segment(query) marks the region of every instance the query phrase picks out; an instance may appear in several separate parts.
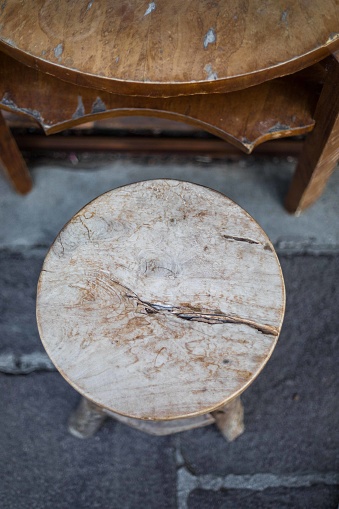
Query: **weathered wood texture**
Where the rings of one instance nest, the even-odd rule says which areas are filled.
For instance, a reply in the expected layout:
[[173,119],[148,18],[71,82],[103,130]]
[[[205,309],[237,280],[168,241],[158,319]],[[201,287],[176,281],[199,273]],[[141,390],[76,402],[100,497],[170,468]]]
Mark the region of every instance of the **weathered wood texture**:
[[85,0],[74,2],[67,0],[25,0],[7,0],[2,6],[0,13],[0,48],[24,63],[67,81],[120,94],[154,96],[170,96],[208,92],[226,92],[248,87],[279,76],[295,72],[325,57],[339,47],[339,10],[336,0],[311,0],[307,2],[300,0],[286,0],[282,3],[272,0],[233,0],[206,1],[157,0],[153,2],[134,0],[103,0],[96,2]]
[[105,409],[82,397],[78,405],[71,415],[69,421],[69,430],[71,434],[79,438],[88,438],[94,435],[101,426],[104,421],[106,416],[110,417],[138,430],[152,435],[161,436],[167,435],[210,425],[215,423],[225,438],[229,441],[233,441],[244,432],[244,409],[239,396],[234,400],[217,412],[191,417],[166,421],[155,421],[136,419],[124,416]]
[[314,130],[307,138],[304,144],[302,153],[287,196],[284,204],[289,211],[297,214],[315,202],[322,193],[327,182],[332,173],[339,158],[339,53],[332,58],[329,64],[328,75],[323,88],[314,116],[316,123]]
[[279,263],[269,239],[253,219],[238,206],[219,193],[197,185],[171,180],[157,180],[134,184],[111,191],[94,200],[75,215],[59,234],[46,257],[38,285],[37,316],[40,335],[48,354],[64,377],[84,396],[97,404],[118,414],[141,419],[168,420],[205,414],[222,407],[236,397],[254,380],[269,358],[277,341],[283,318],[285,302],[284,284]]
[[5,172],[9,180],[17,192],[21,194],[26,194],[32,189],[32,181],[25,162],[17,145],[0,111],[0,165]]
[[306,79],[304,75],[279,79],[242,91],[225,94],[186,96],[163,99],[158,98],[131,97],[112,94],[69,84],[35,70],[31,69],[0,53],[0,107],[10,111],[29,116],[39,122],[48,135],[88,121],[117,116],[132,115],[148,115],[180,120],[210,132],[231,143],[247,153],[251,152],[256,146],[265,141],[276,138],[302,134],[311,131],[314,125],[313,114],[320,89],[318,83]]
[[129,426],[151,435],[162,436],[198,428],[213,424],[215,423],[215,420],[211,414],[205,414],[192,417],[175,419],[167,421],[163,420],[164,421],[145,420],[132,418],[124,416],[105,410],[106,414],[111,417]]
[[69,432],[74,436],[78,438],[88,438],[94,435],[99,429],[106,418],[106,415],[102,409],[98,406],[84,398],[81,398],[79,404],[73,413],[71,414],[68,425]]
[[240,397],[238,397],[224,407],[216,411],[212,414],[215,419],[216,425],[223,435],[228,441],[232,441],[239,437],[243,433],[245,429],[244,422],[244,408],[242,403]]

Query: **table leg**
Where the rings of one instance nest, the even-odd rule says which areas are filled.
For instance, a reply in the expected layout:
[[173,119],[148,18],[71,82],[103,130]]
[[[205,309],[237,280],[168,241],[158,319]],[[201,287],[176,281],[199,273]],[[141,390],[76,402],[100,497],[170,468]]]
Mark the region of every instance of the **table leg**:
[[318,102],[314,117],[316,122],[314,129],[305,141],[298,165],[285,201],[285,207],[290,212],[298,214],[317,200],[322,193],[327,182],[334,169],[339,158],[339,52],[332,57],[328,71],[327,78]]
[[69,424],[68,428],[70,433],[78,438],[88,438],[95,434],[98,430],[106,418],[104,411],[98,406],[86,399],[87,398],[82,397],[80,403],[71,415],[69,420]]
[[212,415],[215,419],[216,425],[225,438],[229,441],[233,441],[244,432],[244,409],[240,397],[238,397],[224,407],[212,413]]
[[31,177],[20,151],[0,111],[0,162],[8,178],[16,191],[21,194],[26,194],[32,189],[32,182]]

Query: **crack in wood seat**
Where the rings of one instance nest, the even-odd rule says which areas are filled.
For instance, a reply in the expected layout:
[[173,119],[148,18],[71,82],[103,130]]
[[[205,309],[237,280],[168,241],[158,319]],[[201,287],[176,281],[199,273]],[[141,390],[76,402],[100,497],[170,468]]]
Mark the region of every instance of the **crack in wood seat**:
[[[233,402],[252,382],[270,357],[279,335],[284,313],[285,299],[283,279],[279,263],[271,243],[259,226],[247,213],[220,193],[189,183],[171,180],[158,180],[137,183],[110,191],[90,203],[74,216],[58,235],[45,260],[39,281],[37,304],[37,318],[41,338],[48,353],[60,372],[82,395],[107,413],[147,421],[168,421],[202,416],[194,425],[211,423],[209,414]],[[147,425],[139,424],[147,431]]]

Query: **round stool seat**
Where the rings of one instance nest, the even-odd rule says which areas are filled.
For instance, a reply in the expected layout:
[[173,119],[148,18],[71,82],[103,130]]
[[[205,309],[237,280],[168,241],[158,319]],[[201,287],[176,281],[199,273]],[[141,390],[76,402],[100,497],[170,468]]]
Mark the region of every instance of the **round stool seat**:
[[285,299],[284,285],[280,266],[272,245],[260,227],[244,210],[220,193],[194,184],[172,180],[157,180],[137,183],[107,192],[87,205],[70,220],[56,238],[45,260],[38,285],[37,316],[40,334],[45,347],[56,367],[74,388],[91,401],[112,412],[137,419],[168,420],[203,415],[219,408],[239,395],[257,376],[271,355],[279,335],[284,313]]

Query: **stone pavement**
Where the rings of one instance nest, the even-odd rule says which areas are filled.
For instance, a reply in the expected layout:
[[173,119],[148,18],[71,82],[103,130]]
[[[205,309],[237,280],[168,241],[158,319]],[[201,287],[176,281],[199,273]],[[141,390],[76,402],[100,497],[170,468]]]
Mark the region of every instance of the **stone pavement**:
[[[15,195],[0,175],[0,336],[0,509],[88,508],[133,509],[137,508],[220,509],[292,508],[337,509],[339,498],[339,418],[337,353],[339,340],[339,171],[335,173],[324,195],[315,206],[298,218],[287,215],[281,204],[294,165],[293,161],[250,158],[239,162],[210,162],[208,158],[186,159],[152,157],[137,161],[126,158],[93,156],[74,167],[70,164],[47,161],[31,165],[36,187],[26,198]],[[89,200],[114,187],[139,180],[160,177],[177,178],[203,184],[221,191],[247,210],[267,232],[277,249],[285,278],[287,295],[286,317],[277,348],[264,370],[244,394],[246,432],[233,443],[227,443],[213,426],[166,437],[151,437],[109,419],[95,437],[82,441],[69,435],[66,428],[68,416],[79,397],[55,370],[45,353],[39,339],[35,319],[36,283],[46,251],[63,224]]]

